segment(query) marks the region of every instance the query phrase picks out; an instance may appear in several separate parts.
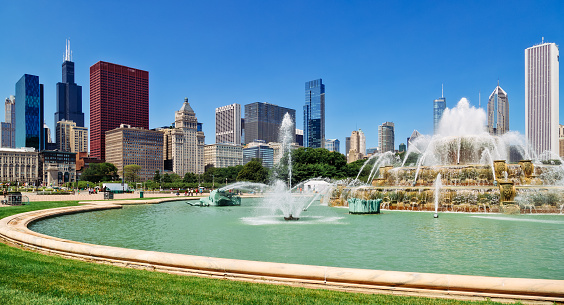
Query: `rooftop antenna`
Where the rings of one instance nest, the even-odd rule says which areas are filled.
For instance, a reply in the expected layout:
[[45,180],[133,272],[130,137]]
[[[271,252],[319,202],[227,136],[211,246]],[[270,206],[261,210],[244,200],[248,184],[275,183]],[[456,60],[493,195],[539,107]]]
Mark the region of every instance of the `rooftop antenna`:
[[479,89],[479,108],[481,108],[481,92]]
[[444,98],[444,84],[442,84],[442,87],[441,98]]
[[66,45],[65,52],[64,61],[72,61],[72,52],[70,48],[70,39],[67,39],[66,41]]
[[541,44],[544,44],[544,37],[542,37]]

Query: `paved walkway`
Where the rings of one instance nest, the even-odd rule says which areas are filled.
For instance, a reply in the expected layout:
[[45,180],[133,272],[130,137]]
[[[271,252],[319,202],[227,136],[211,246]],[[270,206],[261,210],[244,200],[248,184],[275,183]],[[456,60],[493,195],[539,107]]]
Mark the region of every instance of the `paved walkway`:
[[[47,201],[89,201],[104,200],[104,196],[103,192],[99,192],[96,194],[90,194],[86,191],[67,195],[38,195],[32,192],[25,192],[21,195],[28,197],[30,202]],[[184,193],[182,193],[178,196],[173,192],[166,193],[156,192],[144,192],[144,198],[184,198],[188,199],[193,198],[198,198],[203,196],[207,196],[210,194],[205,193],[201,196],[184,196]],[[118,200],[133,199],[140,198],[139,192],[133,192],[135,193],[114,194],[114,200]],[[0,207],[7,206],[0,204]],[[25,201],[25,197],[22,199]],[[0,194],[0,198],[2,197]]]

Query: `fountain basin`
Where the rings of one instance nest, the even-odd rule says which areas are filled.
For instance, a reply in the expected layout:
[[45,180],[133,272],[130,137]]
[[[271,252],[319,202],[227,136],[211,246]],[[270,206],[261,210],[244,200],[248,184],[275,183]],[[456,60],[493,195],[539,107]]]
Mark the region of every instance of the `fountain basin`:
[[[171,227],[163,226],[184,219],[181,225],[190,225],[201,229],[190,235],[191,229],[183,230],[181,236],[187,236],[190,247],[215,256],[219,253],[210,249],[231,250],[231,245],[244,244],[248,258],[265,252],[269,255],[279,254],[283,257],[293,253],[302,259],[312,258],[318,262],[327,262],[319,254],[337,258],[342,262],[343,255],[352,258],[361,258],[366,256],[362,249],[371,245],[378,245],[376,249],[381,249],[389,243],[374,241],[379,237],[388,237],[395,241],[391,245],[396,255],[380,254],[372,257],[386,257],[384,266],[393,266],[395,260],[412,272],[403,272],[285,264],[216,258],[119,248],[64,241],[35,233],[21,227],[40,218],[39,212],[4,220],[0,224],[0,235],[17,243],[49,252],[70,257],[164,271],[232,278],[274,280],[278,281],[317,282],[327,288],[345,286],[351,288],[360,284],[365,288],[395,291],[409,289],[426,289],[425,293],[442,291],[447,294],[465,295],[465,291],[472,296],[537,300],[563,300],[564,281],[554,280],[538,280],[420,273],[411,265],[409,258],[422,257],[424,264],[440,272],[441,267],[454,267],[452,258],[459,260],[466,257],[475,263],[459,262],[457,266],[471,266],[471,270],[475,270],[482,265],[481,257],[485,258],[485,270],[498,270],[500,262],[496,260],[494,267],[487,264],[493,260],[480,254],[479,248],[473,247],[474,251],[467,251],[467,245],[452,242],[447,232],[462,224],[479,222],[484,225],[494,221],[496,230],[491,234],[496,238],[510,231],[506,247],[489,245],[491,241],[485,240],[483,245],[490,255],[507,258],[509,266],[518,267],[518,272],[530,272],[531,268],[545,260],[549,263],[557,257],[546,256],[546,250],[534,247],[539,241],[524,236],[537,227],[552,227],[554,244],[562,242],[562,231],[559,224],[519,222],[519,227],[511,226],[511,230],[504,228],[513,223],[491,219],[475,218],[453,214],[442,215],[440,222],[426,221],[425,213],[405,213],[391,212],[379,218],[378,222],[371,221],[372,217],[356,217],[352,215],[339,225],[321,222],[305,231],[303,225],[281,225],[274,224],[263,227],[240,225],[233,227],[226,219],[233,218],[232,212],[243,212],[244,207],[228,211],[224,209],[200,209],[181,204],[172,204],[128,207],[121,210],[79,214],[53,218],[44,221],[66,224],[70,231],[79,226],[76,217],[87,219],[97,218],[101,223],[86,222],[107,229],[105,218],[111,223],[131,228],[139,225],[139,233],[161,228],[167,232],[174,232]],[[141,212],[149,217],[140,223],[139,215],[125,218],[131,220],[126,224],[117,224],[115,215],[129,212]],[[507,255],[499,252],[513,249],[510,239],[515,235],[521,235],[516,240],[516,245],[529,259],[514,256],[520,252]],[[115,235],[121,232],[120,228],[100,234],[90,227],[80,229],[108,241],[107,234]],[[357,247],[349,254],[348,241],[357,234],[364,240],[363,247]],[[267,249],[279,243],[285,247],[273,251],[258,251],[253,247],[260,246],[265,239],[269,240]],[[421,233],[435,235],[436,239],[430,236],[429,242],[423,242],[430,252],[418,247],[421,241],[413,242]],[[148,245],[146,238],[153,235],[155,241],[170,240],[166,236],[154,231],[146,236],[139,236],[143,244]],[[429,255],[435,252],[433,239],[445,255],[440,255],[434,260],[428,260]],[[312,206],[311,211],[317,216],[321,210],[339,211],[343,210],[324,207]],[[528,240],[535,257],[529,257],[528,248],[522,249],[522,239]],[[325,237],[321,232],[339,232],[328,228],[339,229],[350,234],[333,234],[332,238]],[[403,253],[403,239],[397,236],[406,236],[409,241],[409,250]],[[311,257],[305,245],[317,240]],[[333,240],[342,246],[337,249],[331,244],[326,247],[318,247]],[[366,234],[368,225],[379,225],[372,229],[379,234]],[[225,230],[232,232],[222,243],[215,240],[219,236],[226,237]],[[264,236],[246,236],[247,228]],[[465,249],[463,257],[453,253],[452,249]],[[201,241],[197,238],[202,228],[207,234]],[[250,238],[256,243],[241,243],[240,238]],[[281,237],[292,235],[293,244]],[[169,210],[173,213],[166,217],[161,209]],[[8,233],[4,226],[17,226]],[[479,230],[468,228],[468,232],[480,234]],[[202,227],[201,223],[207,223],[216,218],[207,227]],[[175,245],[183,239],[170,239]],[[451,250],[444,246],[450,243],[455,245]],[[179,215],[179,208],[190,213]],[[460,241],[474,239],[465,235]],[[185,218],[188,214],[194,214],[187,222]],[[222,227],[216,228],[216,223],[223,223]],[[129,237],[123,240],[136,243]],[[513,264],[514,259],[520,261],[518,265]],[[558,275],[553,273],[552,277],[563,278]],[[294,242],[299,250],[293,250]],[[532,265],[525,264],[532,259]],[[398,235],[393,233],[399,228]],[[356,227],[363,229],[357,232]],[[306,231],[307,235],[299,234]]]

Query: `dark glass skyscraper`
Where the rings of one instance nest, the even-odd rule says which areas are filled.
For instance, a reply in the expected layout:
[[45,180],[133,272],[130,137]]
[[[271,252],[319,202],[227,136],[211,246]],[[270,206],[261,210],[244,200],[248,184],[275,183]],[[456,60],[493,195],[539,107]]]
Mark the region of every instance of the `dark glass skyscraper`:
[[75,82],[75,68],[70,51],[70,42],[67,41],[66,51],[64,61],[62,65],[62,82],[57,83],[56,88],[56,101],[55,124],[60,121],[65,120],[70,120],[76,123],[80,127],[84,127],[84,114],[82,111],[82,87],[77,85]]
[[16,118],[15,135],[15,144],[16,148],[27,147],[32,147],[38,150],[43,150],[45,146],[44,134],[43,130],[44,96],[43,84],[39,84],[39,77],[34,75],[24,74],[16,84],[15,92],[16,90],[15,114]]
[[245,143],[248,144],[256,140],[262,140],[266,142],[279,142],[279,131],[285,114],[289,113],[294,124],[293,129],[294,133],[291,137],[295,139],[295,110],[263,102],[256,102],[245,105],[245,121],[244,125],[245,131]]
[[304,147],[320,148],[324,147],[325,141],[325,86],[322,82],[322,79],[317,79],[305,83],[305,94],[304,117]]

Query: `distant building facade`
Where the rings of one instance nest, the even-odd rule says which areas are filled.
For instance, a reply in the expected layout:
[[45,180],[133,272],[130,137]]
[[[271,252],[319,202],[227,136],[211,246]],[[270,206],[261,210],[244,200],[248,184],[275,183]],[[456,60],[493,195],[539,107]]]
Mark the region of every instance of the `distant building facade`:
[[239,145],[241,144],[242,130],[241,109],[241,105],[236,103],[229,105],[223,106],[215,109],[215,128],[216,132],[215,139],[216,143],[231,143]]
[[9,148],[15,148],[15,119],[16,121],[15,112],[15,96],[11,95],[10,97],[5,99],[5,122],[1,122],[0,137],[0,147]]
[[39,77],[34,75],[24,74],[16,84],[15,113],[16,120],[15,129],[15,147],[19,148],[24,147],[32,147],[39,151],[44,149],[45,144],[43,127],[44,119],[44,85],[39,83]]
[[364,158],[366,152],[365,137],[363,132],[360,128],[358,131],[352,131],[350,139],[350,148],[347,157],[347,162],[349,163],[354,162],[363,158]]
[[415,140],[421,136],[421,132],[420,134],[417,130],[414,130],[411,135],[411,136],[407,138],[407,149],[409,149],[410,145],[415,142]]
[[337,139],[326,139],[325,142],[325,148],[330,151],[340,152],[340,141]]
[[76,154],[71,152],[70,152],[44,150],[39,153],[39,162],[40,176],[42,180],[42,184],[45,186],[61,186],[65,183],[70,182],[75,182],[77,177],[76,174]]
[[146,129],[149,129],[149,72],[115,64],[100,61],[90,67],[90,148],[91,156],[105,161],[105,132],[120,127],[121,124],[125,124]]
[[77,126],[76,122],[64,120],[57,122],[56,130],[56,141],[58,150],[62,151],[71,152],[88,152],[88,131],[86,127]]
[[382,124],[380,124],[378,129],[379,133],[379,144],[380,152],[383,153],[390,151],[394,151],[395,150],[394,141],[395,137],[394,124],[393,122],[386,122]]
[[558,136],[559,120],[559,51],[558,46],[554,43],[543,43],[526,49],[525,52],[525,131],[527,139],[533,154],[540,154],[548,150],[555,155],[559,154],[559,140]]
[[[282,158],[286,150],[282,148],[282,144],[278,142],[270,142],[266,145],[273,149],[273,164],[278,164]],[[297,143],[291,143],[289,147],[290,151],[294,150],[300,147]]]
[[509,131],[509,111],[508,96],[506,92],[500,87],[498,82],[497,86],[492,93],[489,98],[487,107],[488,127],[488,132],[492,135],[502,135]]
[[399,152],[405,152],[407,150],[406,145],[405,143],[400,143],[399,146]]
[[106,161],[115,165],[122,178],[125,166],[134,164],[140,166],[139,178],[143,181],[152,179],[156,170],[163,171],[163,133],[159,131],[149,130],[141,128],[132,127],[123,123],[120,127],[106,132]]
[[205,162],[204,161],[204,148],[205,137],[202,128],[201,123],[198,123],[195,113],[188,102],[188,98],[185,98],[184,102],[180,110],[175,112],[175,128],[164,130],[164,161],[171,170],[182,177],[188,172],[196,174],[204,173]]
[[439,123],[446,108],[446,98],[442,97],[434,100],[433,105],[433,126],[434,134],[437,134],[439,126]]
[[223,168],[240,165],[243,165],[243,146],[235,144],[229,143],[216,143],[218,144],[205,145],[204,152],[205,166],[211,165],[216,168]]
[[[285,114],[289,113],[294,126],[291,130],[295,130],[295,110],[288,108],[278,106],[273,104],[261,102],[257,102],[245,105],[245,143],[248,144],[260,139],[266,143],[271,142],[278,142],[279,132]],[[291,138],[295,138],[294,134]]]
[[19,182],[20,184],[27,183],[33,185],[39,185],[39,163],[38,152],[33,148],[0,148],[0,181],[5,182],[13,182],[11,183]]
[[564,125],[560,125],[559,123],[559,155],[561,158],[564,157]]
[[272,168],[274,164],[274,149],[262,141],[257,142],[252,142],[247,144],[243,150],[243,164],[249,163],[252,159],[256,158],[261,159],[263,167]]
[[323,148],[325,143],[325,86],[322,82],[322,79],[316,79],[305,83],[305,104],[303,108],[304,110],[304,147]]
[[54,122],[57,122],[65,120],[75,122],[78,127],[84,127],[84,114],[82,111],[82,87],[75,83],[75,65],[72,59],[72,54],[70,48],[70,42],[68,39],[67,41],[64,60],[62,66],[62,82],[57,83],[56,88],[56,109]]
[[300,129],[296,129],[296,139],[295,141],[298,145],[303,147],[304,131]]
[[345,156],[347,159],[348,161],[348,153],[350,149],[350,142],[351,138],[350,137],[346,137],[345,140],[346,141],[345,146]]

